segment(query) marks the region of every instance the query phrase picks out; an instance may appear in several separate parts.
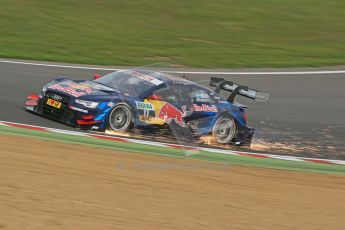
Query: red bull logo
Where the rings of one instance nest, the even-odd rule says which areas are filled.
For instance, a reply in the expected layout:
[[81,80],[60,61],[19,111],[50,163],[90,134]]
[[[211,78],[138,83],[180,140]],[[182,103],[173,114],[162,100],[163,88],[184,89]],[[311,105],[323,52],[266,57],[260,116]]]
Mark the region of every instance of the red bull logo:
[[200,106],[196,104],[193,104],[193,107],[196,112],[218,112],[217,107],[214,105],[208,106],[210,105],[204,104],[203,104]]
[[159,114],[159,118],[163,120],[168,124],[170,124],[172,120],[174,120],[176,124],[181,125],[179,126],[185,127],[185,123],[183,119],[186,115],[186,106],[182,106],[182,112],[172,105],[168,103],[166,103],[161,109]]
[[92,88],[89,86],[85,84],[71,84],[70,87],[74,89],[81,90],[87,93],[88,94],[90,94],[94,92]]
[[63,84],[57,83],[48,87],[49,89],[53,89],[61,91],[66,93],[75,97],[79,97],[84,95],[93,93],[94,92],[93,89],[86,85],[77,84],[73,83]]

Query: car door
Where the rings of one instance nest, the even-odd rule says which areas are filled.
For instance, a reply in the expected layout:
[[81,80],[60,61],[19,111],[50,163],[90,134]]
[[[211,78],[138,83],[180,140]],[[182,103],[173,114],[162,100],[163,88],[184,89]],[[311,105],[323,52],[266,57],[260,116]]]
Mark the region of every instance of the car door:
[[179,85],[174,84],[167,87],[161,88],[156,90],[144,99],[143,102],[137,102],[137,107],[140,121],[150,124],[162,125],[166,123],[169,124],[174,123],[181,127],[185,127],[186,125],[184,118],[187,114],[187,106],[183,102],[181,93],[181,89]]
[[193,132],[202,133],[207,133],[210,129],[218,115],[218,109],[216,105],[215,94],[211,91],[205,89],[196,85],[185,86],[184,98],[189,101],[192,108],[192,112],[186,119],[187,123],[188,122],[190,127],[195,131]]

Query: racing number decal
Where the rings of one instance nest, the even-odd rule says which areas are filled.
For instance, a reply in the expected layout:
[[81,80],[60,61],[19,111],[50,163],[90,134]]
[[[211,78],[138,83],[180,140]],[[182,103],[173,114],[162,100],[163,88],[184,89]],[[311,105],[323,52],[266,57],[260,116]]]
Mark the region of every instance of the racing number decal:
[[154,105],[146,100],[143,102],[138,102],[137,100],[136,104],[140,120],[145,121],[150,121],[152,117],[153,118],[154,118],[156,114]]

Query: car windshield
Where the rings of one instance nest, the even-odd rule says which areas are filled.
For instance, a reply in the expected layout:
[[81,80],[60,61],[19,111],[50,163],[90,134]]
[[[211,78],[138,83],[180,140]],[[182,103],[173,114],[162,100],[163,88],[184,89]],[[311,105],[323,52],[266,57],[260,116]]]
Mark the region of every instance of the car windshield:
[[139,96],[145,93],[149,90],[155,87],[164,83],[164,82],[154,77],[135,70],[121,70],[114,72],[104,76],[93,81],[105,85],[120,91],[126,92],[133,95]]

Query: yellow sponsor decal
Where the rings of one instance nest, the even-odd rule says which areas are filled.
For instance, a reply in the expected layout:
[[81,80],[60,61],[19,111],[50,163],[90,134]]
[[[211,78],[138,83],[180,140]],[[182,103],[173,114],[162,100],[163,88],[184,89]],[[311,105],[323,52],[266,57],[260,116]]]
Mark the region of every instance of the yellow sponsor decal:
[[60,109],[62,104],[61,102],[56,101],[52,99],[48,99],[46,103],[47,104],[53,107]]
[[152,124],[162,125],[166,122],[160,118],[159,115],[160,112],[162,107],[167,103],[163,101],[153,100],[146,99],[145,98],[144,103],[152,104],[153,107],[155,112],[155,116],[154,117],[150,116],[142,116],[144,115],[139,116],[140,120],[150,124]]

